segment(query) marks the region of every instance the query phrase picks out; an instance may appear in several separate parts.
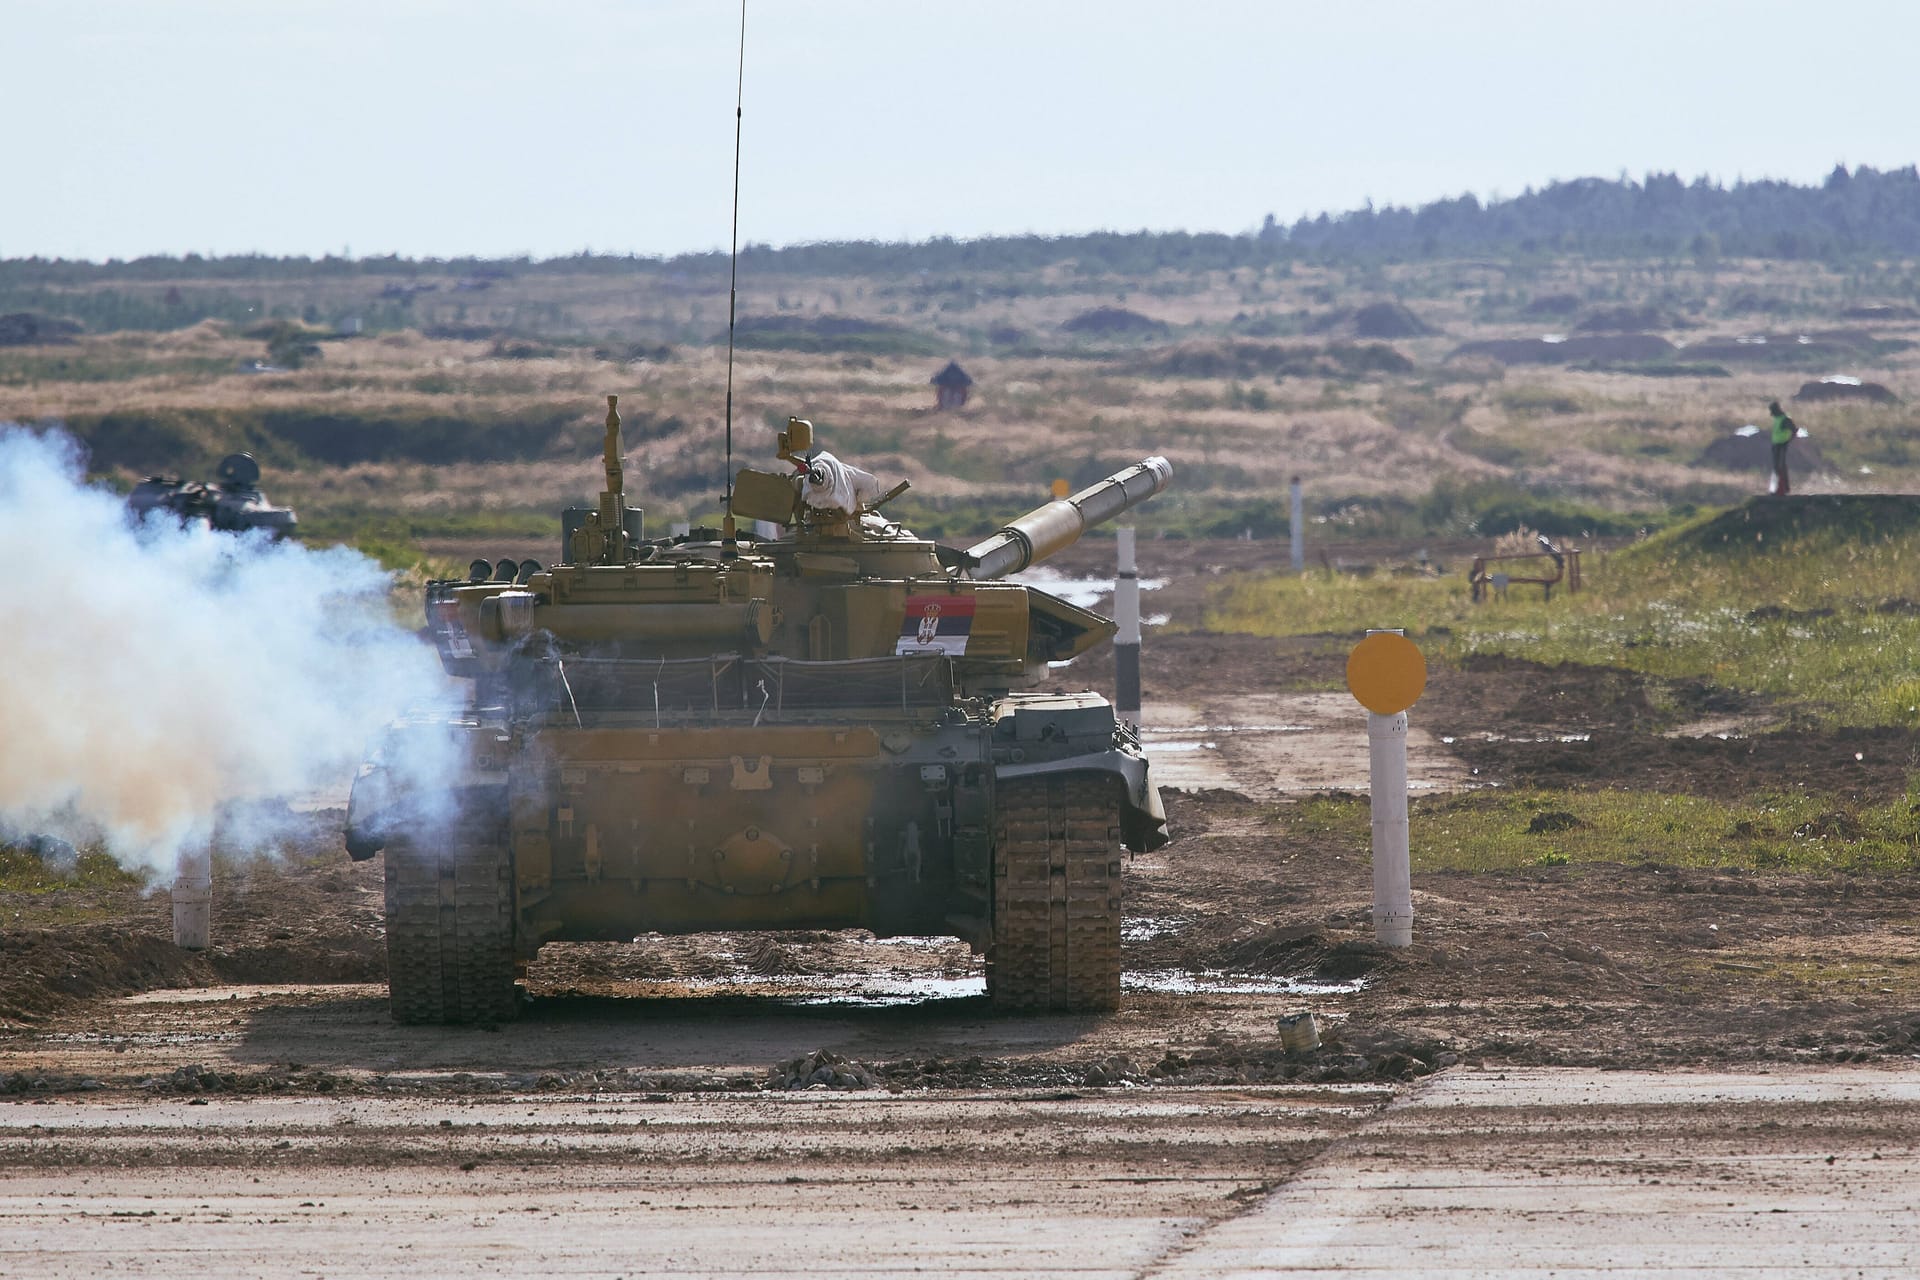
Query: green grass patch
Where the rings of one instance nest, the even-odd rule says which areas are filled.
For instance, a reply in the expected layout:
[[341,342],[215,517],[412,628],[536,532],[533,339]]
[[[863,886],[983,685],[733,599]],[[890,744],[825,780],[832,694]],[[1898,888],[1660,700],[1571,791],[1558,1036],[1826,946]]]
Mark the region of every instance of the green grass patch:
[[103,848],[91,847],[78,850],[71,861],[45,855],[30,846],[0,842],[0,892],[42,893],[65,889],[135,887],[146,884],[144,877],[121,866]]
[[[1725,799],[1635,791],[1552,792],[1521,790],[1414,799],[1410,816],[1410,852],[1414,871],[1498,871],[1601,863],[1669,865],[1758,872],[1892,874],[1909,875],[1920,870],[1920,792],[1887,804],[1869,806],[1806,793],[1764,793]],[[1280,813],[1289,829],[1347,840],[1364,849],[1369,841],[1370,811],[1366,797],[1336,796],[1308,799]]]
[[1462,564],[1439,580],[1318,574],[1245,577],[1219,585],[1203,617],[1208,629],[1276,636],[1356,633],[1371,627],[1404,627],[1438,660],[1495,653],[1543,662],[1616,666],[1663,678],[1694,678],[1766,695],[1831,724],[1920,726],[1920,503],[1910,499],[1810,500],[1806,511],[1755,503],[1759,515],[1743,520],[1746,508],[1704,516],[1621,552],[1584,558],[1585,591],[1544,600],[1538,588],[1515,586],[1505,601],[1471,602]]

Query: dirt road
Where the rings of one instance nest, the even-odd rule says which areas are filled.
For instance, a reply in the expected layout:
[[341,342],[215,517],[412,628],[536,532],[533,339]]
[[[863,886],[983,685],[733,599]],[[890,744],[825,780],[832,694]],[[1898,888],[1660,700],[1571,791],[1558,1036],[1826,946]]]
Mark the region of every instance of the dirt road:
[[1757,1076],[1455,1071],[1397,1093],[1367,1086],[988,1093],[506,1096],[490,1098],[39,1101],[0,1106],[0,1275],[24,1277],[512,1275],[1217,1277],[1273,1273],[1359,1277],[1417,1275],[1899,1276],[1920,1270],[1920,1228],[1909,1193],[1920,1167],[1920,1074],[1856,1068]]

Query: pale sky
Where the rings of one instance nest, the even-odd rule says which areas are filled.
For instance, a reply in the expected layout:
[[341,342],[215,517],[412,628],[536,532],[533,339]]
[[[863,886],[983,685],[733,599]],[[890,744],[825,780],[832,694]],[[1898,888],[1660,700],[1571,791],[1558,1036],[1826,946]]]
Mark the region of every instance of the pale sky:
[[[1048,0],[748,0],[741,232],[743,243],[1181,228],[1241,232],[1276,217],[1473,193],[1512,195],[1555,179],[1649,172],[1818,180],[1837,162],[1895,168],[1920,160],[1920,5],[1898,0],[1624,0],[1576,5],[1555,0],[1372,0],[1053,3]],[[586,249],[658,255],[727,245],[739,5],[708,0],[0,0],[6,127],[0,134],[0,256],[129,257],[145,253],[566,254]]]

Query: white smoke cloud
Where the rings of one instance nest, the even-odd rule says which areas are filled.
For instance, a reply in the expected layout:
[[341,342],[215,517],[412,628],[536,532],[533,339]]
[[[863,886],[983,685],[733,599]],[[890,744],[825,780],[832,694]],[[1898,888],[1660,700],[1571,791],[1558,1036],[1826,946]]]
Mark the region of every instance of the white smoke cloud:
[[119,496],[86,485],[79,449],[65,436],[0,425],[0,578],[8,599],[0,615],[0,828],[80,839],[103,837],[120,860],[164,872],[204,848],[223,809],[241,802],[287,797],[344,783],[379,727],[408,705],[446,697],[447,683],[431,650],[389,618],[386,575],[375,563],[347,548],[318,549],[155,521],[133,528]]

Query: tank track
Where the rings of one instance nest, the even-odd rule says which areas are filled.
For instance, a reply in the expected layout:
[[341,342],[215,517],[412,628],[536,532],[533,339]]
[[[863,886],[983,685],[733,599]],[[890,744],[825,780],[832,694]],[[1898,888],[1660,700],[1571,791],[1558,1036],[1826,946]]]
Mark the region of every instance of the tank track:
[[994,860],[993,939],[987,962],[987,990],[995,1009],[1022,1012],[1105,1012],[1117,1008],[1120,992],[1121,862],[1120,799],[1111,780],[1086,774],[1015,779],[998,787]]
[[395,1021],[404,1024],[495,1023],[513,1018],[519,1009],[513,933],[514,906],[511,861],[505,844],[470,831],[446,840],[395,840],[385,852],[385,895],[390,1010]]

